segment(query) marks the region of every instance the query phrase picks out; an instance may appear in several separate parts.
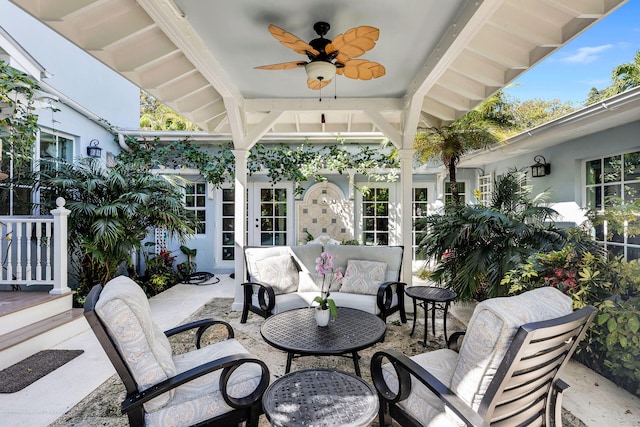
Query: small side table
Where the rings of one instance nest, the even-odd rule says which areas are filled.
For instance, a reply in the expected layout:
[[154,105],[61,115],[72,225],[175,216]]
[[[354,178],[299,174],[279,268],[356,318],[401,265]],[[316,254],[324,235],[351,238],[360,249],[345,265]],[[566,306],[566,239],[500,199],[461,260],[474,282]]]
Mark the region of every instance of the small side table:
[[[430,286],[414,286],[405,288],[405,294],[411,298],[413,302],[414,314],[413,325],[411,335],[412,336],[415,330],[417,315],[417,305],[423,306],[425,314],[425,321],[424,336],[422,344],[426,347],[428,324],[428,318],[427,313],[431,310],[432,318],[432,331],[435,337],[435,313],[436,309],[443,310],[443,325],[445,342],[448,340],[446,326],[448,309],[450,302],[454,300],[457,296],[455,292],[449,289]],[[422,301],[418,304],[417,300]],[[431,308],[428,307],[431,303]]]
[[326,369],[306,369],[287,374],[276,380],[268,387],[263,396],[262,403],[265,414],[269,422],[275,427],[320,426],[333,427],[337,426],[346,427],[367,426],[375,419],[378,413],[379,403],[377,395],[373,388],[366,382],[357,376],[344,372]]

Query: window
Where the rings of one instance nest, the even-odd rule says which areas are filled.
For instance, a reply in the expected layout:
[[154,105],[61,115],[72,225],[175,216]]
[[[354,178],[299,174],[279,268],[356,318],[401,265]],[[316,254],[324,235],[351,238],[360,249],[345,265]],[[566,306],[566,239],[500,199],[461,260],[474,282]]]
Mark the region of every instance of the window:
[[481,204],[485,206],[490,206],[493,192],[493,172],[487,175],[483,175],[478,177],[478,183],[479,197],[478,199]]
[[193,211],[197,219],[196,234],[205,234],[206,230],[206,183],[202,182],[195,182],[189,183],[185,186],[185,206],[187,210]]
[[231,188],[226,188],[221,190],[222,196],[222,224],[221,231],[222,261],[231,261],[235,259],[234,229],[235,219],[235,190]]
[[[457,181],[456,184],[461,203],[464,204],[467,199],[466,190],[466,183],[464,182]],[[445,184],[444,192],[445,198],[445,205],[454,205],[453,196],[450,189],[450,183],[448,180]]]
[[389,245],[389,188],[370,188],[363,196],[362,213],[363,211],[363,240],[365,245]]
[[74,140],[57,132],[52,133],[41,131],[36,141],[36,147],[34,155],[30,162],[19,167],[14,164],[12,156],[12,148],[0,129],[0,140],[2,147],[2,163],[0,169],[5,173],[9,174],[10,178],[0,182],[0,215],[30,215],[38,212],[38,207],[42,205],[41,213],[46,214],[55,207],[55,196],[49,192],[47,188],[42,188],[37,192],[32,184],[33,173],[38,168],[42,170],[49,170],[56,167],[60,160],[71,162],[73,158],[73,152]]
[[[602,211],[617,202],[629,203],[640,199],[640,151],[622,154],[587,161],[585,166],[585,204],[587,208]],[[625,234],[612,233],[609,235],[606,224],[596,228],[595,233],[596,240],[604,244],[608,251],[618,255],[624,255],[628,260],[640,258],[640,236],[631,237]]]
[[412,229],[413,237],[412,241],[413,243],[413,260],[424,260],[425,258],[420,256],[416,253],[419,235],[415,228],[416,221],[427,216],[428,214],[428,188],[413,188],[412,205],[412,221],[413,225]]

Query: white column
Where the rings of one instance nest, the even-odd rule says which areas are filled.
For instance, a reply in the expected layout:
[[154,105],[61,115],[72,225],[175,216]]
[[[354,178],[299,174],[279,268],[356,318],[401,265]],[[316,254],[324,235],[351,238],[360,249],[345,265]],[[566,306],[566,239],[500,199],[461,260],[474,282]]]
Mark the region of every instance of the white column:
[[64,208],[65,202],[64,198],[58,197],[56,201],[57,208],[51,211],[54,218],[54,231],[53,235],[54,239],[53,250],[49,255],[53,254],[55,263],[54,264],[54,285],[50,293],[56,295],[65,294],[72,291],[68,286],[68,244],[67,240],[68,236],[68,230],[67,221],[70,210]]
[[243,292],[241,284],[245,281],[244,249],[246,240],[246,223],[247,219],[246,215],[247,191],[247,161],[249,154],[249,150],[237,149],[232,151],[235,157],[235,190],[234,209],[235,214],[234,225],[234,237],[235,280],[236,285],[234,302],[231,310],[238,311],[242,310],[243,302]]
[[412,247],[413,243],[412,234],[413,229],[412,220],[412,203],[413,199],[412,195],[413,187],[413,165],[414,149],[400,149],[398,152],[401,168],[401,174],[400,178],[401,188],[401,217],[400,238],[404,249],[402,273],[401,280],[411,287],[412,283]]

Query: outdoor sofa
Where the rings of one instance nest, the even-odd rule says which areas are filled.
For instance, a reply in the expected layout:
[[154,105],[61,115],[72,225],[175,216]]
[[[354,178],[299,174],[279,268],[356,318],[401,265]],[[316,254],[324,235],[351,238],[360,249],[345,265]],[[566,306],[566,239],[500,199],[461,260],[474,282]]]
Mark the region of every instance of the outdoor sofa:
[[330,244],[312,244],[293,246],[247,247],[244,252],[247,271],[247,282],[242,284],[244,288],[244,298],[241,322],[246,323],[249,312],[255,313],[265,318],[271,315],[290,310],[312,306],[314,298],[320,295],[323,278],[316,273],[316,261],[324,251],[333,254],[335,267],[340,269],[348,277],[340,286],[334,282],[330,289],[330,298],[334,300],[337,306],[362,310],[379,316],[384,320],[393,313],[400,312],[401,322],[406,323],[406,316],[404,304],[404,289],[406,285],[400,281],[403,252],[403,246],[364,246]]

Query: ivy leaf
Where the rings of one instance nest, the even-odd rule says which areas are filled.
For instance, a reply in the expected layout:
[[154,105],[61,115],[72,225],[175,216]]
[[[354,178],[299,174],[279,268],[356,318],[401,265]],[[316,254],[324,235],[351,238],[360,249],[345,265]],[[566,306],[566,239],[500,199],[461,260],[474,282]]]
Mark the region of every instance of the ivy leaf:
[[612,347],[616,344],[617,336],[613,334],[609,334],[608,336],[607,334],[606,343],[607,347],[611,348]]
[[604,313],[597,316],[597,323],[599,326],[602,325],[608,321],[610,317],[610,315],[606,313]]
[[619,339],[619,343],[622,348],[626,348],[628,343],[627,340],[628,339],[624,336],[620,336]]
[[638,317],[631,317],[628,322],[627,325],[630,330],[634,333],[637,333],[640,328],[640,319],[639,321]]
[[618,329],[618,325],[615,319],[613,318],[612,318],[608,320],[607,325],[607,329],[610,331],[608,332],[613,332],[617,330]]

